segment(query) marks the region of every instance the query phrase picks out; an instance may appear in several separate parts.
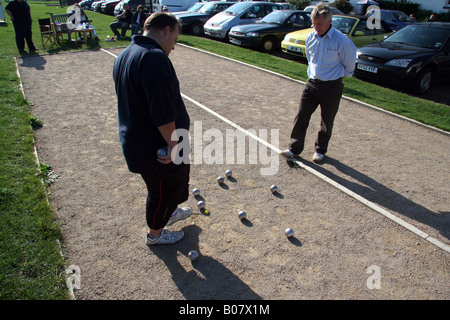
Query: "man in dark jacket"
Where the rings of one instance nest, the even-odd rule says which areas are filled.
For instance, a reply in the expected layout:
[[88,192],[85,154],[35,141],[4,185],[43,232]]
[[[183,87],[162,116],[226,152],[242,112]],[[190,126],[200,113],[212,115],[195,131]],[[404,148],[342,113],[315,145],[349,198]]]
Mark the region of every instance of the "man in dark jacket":
[[138,34],[143,28],[145,22],[148,16],[144,11],[144,7],[140,4],[137,8],[136,12],[133,14],[132,19],[131,29],[132,35]]
[[[129,26],[130,26],[132,17],[132,13],[128,4],[124,2],[122,12],[118,15],[115,17],[119,20],[116,20],[110,24],[110,27],[113,32],[117,38],[121,38],[121,39],[125,38],[126,33]],[[121,29],[121,33],[118,32],[117,29]]]
[[[179,161],[178,155],[187,151],[182,148],[180,142],[186,138],[179,132],[189,132],[190,120],[180,93],[179,83],[173,66],[168,56],[173,49],[179,33],[179,24],[174,15],[160,12],[154,14],[145,22],[143,35],[135,35],[132,39],[132,43],[119,55],[114,64],[113,75],[118,102],[119,137],[127,164],[130,171],[141,175],[146,184],[148,192],[146,207],[147,224],[150,230],[146,238],[147,245],[175,243],[183,238],[183,231],[169,231],[163,227],[190,216],[193,209],[186,207],[182,208],[177,206],[188,199],[188,189],[190,165],[184,161]],[[166,151],[166,155],[160,155],[157,151],[163,147]]]
[[32,37],[32,20],[29,6],[26,1],[20,0],[16,0],[9,2],[5,9],[6,13],[10,16],[11,21],[13,22],[15,33],[16,45],[18,49],[21,54],[25,53],[25,39],[28,47],[31,52],[38,50],[33,44]]

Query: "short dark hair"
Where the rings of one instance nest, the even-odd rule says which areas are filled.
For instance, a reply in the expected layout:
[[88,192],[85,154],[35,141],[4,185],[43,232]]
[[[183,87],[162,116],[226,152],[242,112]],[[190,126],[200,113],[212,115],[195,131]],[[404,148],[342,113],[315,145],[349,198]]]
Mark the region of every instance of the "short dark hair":
[[176,25],[181,30],[179,22],[175,16],[173,14],[165,12],[156,12],[149,16],[146,20],[144,24],[144,31],[153,30],[160,30],[164,29],[168,26],[169,26],[171,31],[175,30]]

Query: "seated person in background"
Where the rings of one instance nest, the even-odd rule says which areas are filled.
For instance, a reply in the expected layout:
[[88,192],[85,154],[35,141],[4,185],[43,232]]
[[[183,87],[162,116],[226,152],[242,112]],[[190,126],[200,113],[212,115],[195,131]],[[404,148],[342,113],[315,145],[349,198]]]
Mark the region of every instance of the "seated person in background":
[[137,7],[137,11],[133,14],[132,21],[131,29],[132,35],[138,34],[139,30],[143,30],[144,23],[148,16],[144,11],[144,6],[140,5]]
[[74,27],[75,28],[80,28],[86,26],[86,28],[94,30],[93,31],[93,33],[96,40],[98,40],[98,37],[94,27],[92,24],[90,24],[87,16],[84,11],[84,9],[80,7],[79,3],[74,3],[73,8],[71,15],[68,19],[69,23],[75,20]]
[[[113,32],[117,38],[119,38],[123,39],[130,24],[131,24],[132,14],[132,13],[128,4],[124,2],[122,12],[115,17],[119,20],[116,20],[110,24],[110,27]],[[121,30],[121,34],[116,30],[120,28]]]

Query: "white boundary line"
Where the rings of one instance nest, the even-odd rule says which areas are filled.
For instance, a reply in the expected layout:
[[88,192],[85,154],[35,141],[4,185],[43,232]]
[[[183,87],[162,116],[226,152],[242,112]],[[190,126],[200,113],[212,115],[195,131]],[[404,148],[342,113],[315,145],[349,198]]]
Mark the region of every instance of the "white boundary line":
[[[440,241],[403,220],[397,217],[391,213],[372,202],[366,199],[331,179],[310,167],[295,159],[291,158],[290,160],[294,162],[302,168],[304,169],[355,199],[394,222],[415,234],[447,252],[450,253],[450,247]],[[187,100],[238,130],[268,147],[281,155],[282,151],[264,140],[260,138],[226,118],[186,95],[181,93],[182,97]],[[101,50],[117,58],[114,54],[103,49]],[[255,67],[256,68],[264,71],[266,70]],[[231,61],[233,59],[224,58]],[[286,76],[280,75],[284,77]]]

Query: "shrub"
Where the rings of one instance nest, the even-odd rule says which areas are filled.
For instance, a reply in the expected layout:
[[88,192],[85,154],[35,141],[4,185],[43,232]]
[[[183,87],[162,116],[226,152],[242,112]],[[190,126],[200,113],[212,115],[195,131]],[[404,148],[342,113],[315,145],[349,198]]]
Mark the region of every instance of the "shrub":
[[348,13],[352,12],[353,8],[353,7],[350,2],[347,1],[349,0],[337,0],[339,1],[335,1],[332,5],[344,13],[348,14]]

